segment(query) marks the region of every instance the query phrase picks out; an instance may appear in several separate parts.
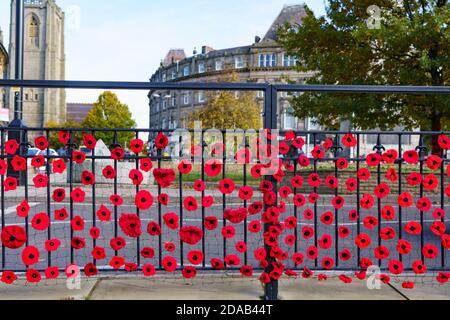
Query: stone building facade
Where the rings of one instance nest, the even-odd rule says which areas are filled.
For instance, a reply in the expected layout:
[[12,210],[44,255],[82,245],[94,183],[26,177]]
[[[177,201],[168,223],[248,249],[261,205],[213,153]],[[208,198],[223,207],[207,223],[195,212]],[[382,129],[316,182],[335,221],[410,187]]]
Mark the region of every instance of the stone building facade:
[[[295,70],[295,66],[298,62],[296,58],[287,54],[277,41],[276,30],[282,25],[287,22],[300,24],[306,14],[303,5],[285,6],[263,38],[256,37],[253,44],[240,47],[217,50],[207,46],[203,46],[200,53],[194,52],[193,56],[187,57],[183,49],[172,49],[163,60],[159,68],[151,77],[150,82],[216,82],[224,76],[231,69],[237,73],[240,82],[261,83],[284,83],[289,80],[298,83],[304,83],[307,78],[311,77],[312,73],[300,73]],[[149,96],[150,116],[149,123],[151,129],[173,129],[185,127],[188,115],[207,104],[207,99],[205,93],[200,91],[195,92],[189,91],[182,92],[172,91],[163,92],[159,91],[150,91]],[[294,118],[292,114],[293,110],[290,105],[288,94],[280,94],[278,105],[278,127],[285,129],[303,129],[308,126],[307,121]],[[263,92],[255,92],[255,97],[260,101],[262,106],[264,96]]]
[[[65,17],[64,13],[57,5],[54,0],[25,0],[24,31],[24,80],[65,80],[65,36],[64,29]],[[23,119],[28,127],[43,127],[50,121],[61,123],[66,120],[66,104],[65,89],[47,89],[25,88],[23,94]],[[10,63],[8,67],[8,75],[14,79],[15,61],[15,29],[16,25],[15,12],[16,0],[11,0],[11,27],[9,52],[10,56]],[[10,117],[12,118],[14,110],[13,106],[14,94],[9,92]]]
[[[3,44],[3,33],[1,29],[0,27],[0,78],[4,80],[7,76],[7,69],[9,58],[8,53],[6,49]],[[6,89],[0,87],[0,109],[6,109]],[[4,122],[4,119],[1,119],[0,121]]]

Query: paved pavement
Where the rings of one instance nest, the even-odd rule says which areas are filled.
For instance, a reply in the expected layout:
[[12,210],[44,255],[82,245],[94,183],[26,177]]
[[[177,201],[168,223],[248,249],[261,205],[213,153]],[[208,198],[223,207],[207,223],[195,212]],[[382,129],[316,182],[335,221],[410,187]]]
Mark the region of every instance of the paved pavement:
[[[21,279],[18,284],[11,286],[0,284],[0,300],[141,300],[259,300],[263,292],[262,286],[256,278],[247,279],[231,276],[227,277],[219,276],[220,277],[203,276],[191,281],[180,279],[162,277],[147,279],[130,277],[108,278],[93,280],[83,280],[79,290],[68,290],[64,281],[60,280],[44,282],[38,285],[24,285]],[[315,279],[284,279],[280,281],[279,292],[281,300],[431,300],[450,300],[450,285],[431,285],[431,278],[415,278],[416,286],[414,290],[406,290],[401,288],[401,281],[390,285],[382,285],[379,290],[368,290],[365,281],[354,280],[352,284],[345,284],[334,278],[324,282],[319,282]]]

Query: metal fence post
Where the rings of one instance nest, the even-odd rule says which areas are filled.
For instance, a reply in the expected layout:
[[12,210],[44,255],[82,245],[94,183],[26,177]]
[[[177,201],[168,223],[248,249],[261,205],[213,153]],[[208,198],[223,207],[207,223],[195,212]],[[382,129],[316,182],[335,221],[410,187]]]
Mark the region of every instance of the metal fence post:
[[[264,130],[270,130],[277,129],[277,92],[276,88],[272,85],[268,85],[265,91],[264,110]],[[270,282],[265,285],[264,300],[278,300],[278,281],[271,279]],[[269,274],[273,269],[272,263],[277,261],[271,257],[271,247],[265,244],[265,248],[267,255],[268,267],[264,270]],[[272,175],[270,176],[266,176],[265,179],[271,181],[276,189],[277,187],[276,181]],[[268,232],[271,225],[266,223],[264,226],[264,232]],[[272,143],[269,140],[268,143]]]

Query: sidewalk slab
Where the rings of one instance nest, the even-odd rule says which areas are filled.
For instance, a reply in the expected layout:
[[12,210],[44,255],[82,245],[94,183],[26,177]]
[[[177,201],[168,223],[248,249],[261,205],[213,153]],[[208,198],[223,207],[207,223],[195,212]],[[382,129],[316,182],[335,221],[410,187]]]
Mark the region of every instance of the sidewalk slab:
[[62,280],[43,281],[38,284],[25,284],[24,280],[19,280],[13,285],[6,285],[0,282],[0,300],[85,300],[89,295],[98,280],[92,279],[83,279],[81,282],[80,289],[76,289],[72,290],[67,288],[66,282]]
[[401,295],[392,288],[386,285],[382,285],[380,290],[369,290],[365,281],[352,280],[354,281],[350,284],[344,284],[339,279],[332,278],[325,281],[319,281],[316,279],[284,279],[279,282],[279,295],[282,300],[406,300]]
[[441,285],[435,282],[435,279],[425,279],[426,280],[420,279],[416,279],[414,289],[404,289],[401,282],[390,283],[393,287],[411,300],[450,300],[450,283],[443,284]]
[[254,279],[248,280],[237,278],[216,278],[188,280],[178,279],[135,279],[131,278],[123,279],[109,279],[100,281],[91,295],[89,300],[194,300],[259,300],[263,293],[263,290],[260,282]]

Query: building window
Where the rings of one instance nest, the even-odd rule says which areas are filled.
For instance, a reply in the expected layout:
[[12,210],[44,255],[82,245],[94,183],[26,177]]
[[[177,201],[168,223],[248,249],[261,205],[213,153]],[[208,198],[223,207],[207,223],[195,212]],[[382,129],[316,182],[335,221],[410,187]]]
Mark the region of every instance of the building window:
[[183,70],[183,76],[185,76],[185,77],[190,75],[190,66],[188,65],[184,67]]
[[176,97],[172,97],[172,106],[175,107],[176,105]]
[[223,60],[217,60],[215,63],[215,69],[216,71],[220,71],[223,70]]
[[164,72],[162,75],[162,82],[166,82],[166,78],[167,80],[166,75]]
[[200,103],[204,103],[206,100],[204,92],[199,92],[198,95],[198,102]]
[[295,129],[296,123],[296,119],[294,115],[294,111],[292,107],[287,107],[289,108],[285,108],[284,113],[284,129]]
[[236,69],[240,69],[245,67],[244,63],[244,59],[243,56],[239,56],[235,58],[235,67]]
[[31,19],[29,26],[29,30],[28,31],[29,35],[30,43],[37,46],[39,45],[39,24],[37,18],[34,16],[32,16]]
[[176,79],[176,71],[174,70],[172,70],[171,74],[171,78],[172,80]]
[[199,63],[198,68],[198,73],[205,73],[206,69],[205,71],[205,64],[203,63]]
[[277,66],[277,58],[276,54],[261,54],[259,57],[259,67],[273,67]]
[[183,101],[184,105],[188,105],[190,100],[189,98],[189,94],[187,93],[186,92],[183,96]]
[[288,54],[284,54],[283,61],[283,66],[286,67],[293,67],[297,65],[298,61],[298,57],[289,55]]

